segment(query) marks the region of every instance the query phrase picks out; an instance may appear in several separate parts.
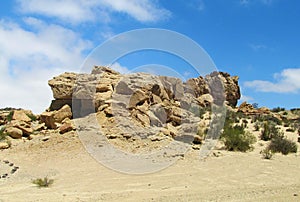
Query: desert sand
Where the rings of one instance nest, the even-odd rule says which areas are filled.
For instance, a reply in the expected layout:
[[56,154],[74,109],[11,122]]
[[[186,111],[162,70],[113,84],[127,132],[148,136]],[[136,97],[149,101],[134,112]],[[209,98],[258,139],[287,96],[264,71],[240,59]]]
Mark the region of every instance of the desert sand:
[[[270,160],[263,159],[259,153],[265,146],[266,142],[258,141],[253,151],[244,153],[238,152],[231,152],[216,148],[205,161],[198,158],[199,150],[190,150],[172,166],[155,173],[140,175],[129,175],[112,170],[100,164],[86,151],[76,132],[72,131],[63,135],[57,133],[51,134],[49,140],[43,141],[44,136],[48,134],[34,136],[33,140],[13,141],[10,149],[0,151],[0,173],[9,172],[9,166],[2,161],[7,160],[20,168],[17,172],[4,179],[0,179],[0,201],[104,201],[300,201],[300,160],[299,153],[286,155],[275,154],[274,159]],[[33,179],[47,177],[55,180],[49,188],[39,188],[32,184]],[[291,133],[289,137],[293,139],[297,136]]]

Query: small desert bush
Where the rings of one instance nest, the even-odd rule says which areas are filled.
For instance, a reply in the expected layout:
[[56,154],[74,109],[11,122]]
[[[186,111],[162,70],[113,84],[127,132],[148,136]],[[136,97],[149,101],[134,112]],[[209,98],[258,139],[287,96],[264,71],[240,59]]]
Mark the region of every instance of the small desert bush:
[[297,151],[297,144],[294,142],[282,136],[278,136],[278,137],[273,138],[267,148],[268,149],[273,152],[276,153],[276,152],[281,153],[285,155],[286,155],[290,153],[296,153]]
[[255,136],[254,136],[248,132],[246,132],[244,127],[243,126],[235,125],[234,126],[230,123],[225,123],[224,129],[222,134],[221,137],[224,143],[227,150],[232,151],[238,151],[245,152],[253,148],[252,145],[256,140]]
[[38,178],[34,180],[32,180],[32,183],[36,185],[40,188],[48,187],[53,184],[54,180],[52,179],[47,178],[49,177],[45,177],[43,178]]
[[32,121],[36,121],[37,119],[37,117],[33,114],[28,113],[26,114],[31,120]]
[[270,111],[277,113],[275,112],[285,111],[285,108],[277,107],[275,108],[274,108]]
[[2,141],[6,140],[7,134],[5,132],[5,127],[1,127],[3,128],[0,128],[0,141]]
[[274,152],[268,148],[267,148],[261,151],[261,153],[263,158],[266,159],[272,159],[274,154]]
[[267,121],[263,123],[263,129],[261,133],[261,137],[260,135],[261,140],[268,141],[275,137],[279,137],[283,136],[283,133],[276,127],[275,123]]
[[11,121],[14,114],[14,111],[10,111],[6,118],[7,118],[7,121],[10,122]]
[[260,123],[258,122],[257,121],[254,125],[254,129],[255,131],[259,131],[260,127]]

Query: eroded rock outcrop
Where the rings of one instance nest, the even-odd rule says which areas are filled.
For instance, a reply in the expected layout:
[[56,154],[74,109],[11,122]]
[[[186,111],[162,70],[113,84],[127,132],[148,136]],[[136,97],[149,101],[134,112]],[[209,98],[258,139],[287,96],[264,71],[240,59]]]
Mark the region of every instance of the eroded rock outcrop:
[[[214,72],[207,76],[190,79],[183,83],[180,79],[172,77],[151,75],[146,73],[136,73],[123,75],[107,67],[95,66],[90,74],[83,74],[65,73],[58,76],[49,81],[49,84],[52,89],[55,100],[51,104],[49,113],[59,109],[65,105],[72,107],[73,117],[78,118],[95,112],[105,134],[110,138],[123,137],[127,139],[138,136],[144,138],[151,136],[153,140],[160,139],[158,134],[164,134],[173,138],[181,134],[196,134],[200,119],[199,114],[200,108],[226,104],[235,107],[240,96],[240,90],[238,84],[238,77],[231,77],[228,73]],[[55,128],[55,126],[45,122],[48,127]],[[45,115],[41,115],[42,120]],[[151,126],[151,130],[147,129]]]

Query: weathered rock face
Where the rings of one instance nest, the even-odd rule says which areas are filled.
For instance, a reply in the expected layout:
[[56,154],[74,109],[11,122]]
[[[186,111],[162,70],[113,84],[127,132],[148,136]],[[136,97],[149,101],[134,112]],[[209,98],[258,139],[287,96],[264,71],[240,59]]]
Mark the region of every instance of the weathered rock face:
[[[137,136],[144,138],[150,136],[155,140],[161,139],[158,134],[165,134],[174,137],[181,133],[190,134],[191,140],[194,141],[194,135],[197,131],[199,120],[200,122],[199,113],[201,107],[210,107],[212,104],[222,106],[224,103],[235,107],[240,96],[240,90],[238,84],[238,77],[231,77],[228,73],[214,72],[207,76],[190,79],[183,83],[180,79],[171,77],[150,75],[145,73],[135,73],[126,75],[122,75],[106,67],[95,66],[91,74],[81,74],[65,73],[49,81],[55,100],[51,103],[50,111],[41,115],[41,118],[49,128],[57,128],[53,113],[54,109],[59,109],[65,104],[72,107],[73,117],[79,117],[96,112],[99,122],[105,134],[110,138],[122,137],[128,139]],[[62,132],[69,130],[69,125],[65,124],[59,128]],[[151,126],[151,130],[147,129]]]
[[53,97],[58,100],[72,99],[73,90],[77,76],[77,74],[73,73],[66,73],[68,72],[64,73],[59,76],[55,77],[48,82],[48,83],[51,88],[53,93]]
[[[210,94],[215,101],[216,102],[220,102],[221,104],[224,100],[228,102],[226,103],[234,108],[237,104],[237,103],[241,96],[240,91],[240,89],[238,83],[238,77],[236,76],[231,77],[228,73],[220,72],[214,72],[209,75],[208,75],[204,78],[202,77],[194,78],[187,80],[186,85],[187,92],[194,93],[194,95],[197,99],[203,95]],[[211,99],[206,96],[206,98]]]
[[109,100],[113,92],[114,88],[120,77],[120,74],[116,72],[111,69],[104,67],[95,66],[91,74],[86,74],[64,73],[52,79],[48,83],[51,88],[53,92],[53,97],[56,99],[52,101],[50,107],[50,111],[58,110],[65,105],[73,106],[73,112],[75,117],[83,116],[93,112],[97,111],[97,108],[104,104],[105,100]]

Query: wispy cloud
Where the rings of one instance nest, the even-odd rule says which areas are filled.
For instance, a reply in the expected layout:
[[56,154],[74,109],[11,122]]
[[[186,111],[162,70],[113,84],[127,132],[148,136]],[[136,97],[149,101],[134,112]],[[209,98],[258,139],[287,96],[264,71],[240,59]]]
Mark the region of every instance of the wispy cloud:
[[76,24],[87,22],[100,22],[105,23],[110,22],[111,18],[111,14],[115,12],[120,12],[126,14],[130,16],[136,20],[142,22],[153,22],[170,17],[171,12],[165,9],[158,6],[156,1],[150,0],[82,0],[63,0],[65,1],[57,0],[46,1],[36,0],[18,0],[19,6],[19,11],[25,14],[36,14],[49,17],[58,19],[69,23]]
[[144,22],[158,21],[159,20],[170,17],[171,13],[171,12],[165,9],[159,7],[154,3],[158,1],[144,0],[101,0],[103,1],[98,1],[104,6],[110,8],[112,12],[113,11],[121,12],[125,13],[139,21]]
[[249,102],[254,100],[252,97],[244,95],[241,95],[240,102]]
[[300,79],[299,81],[300,75],[300,68],[291,68],[289,69],[284,69],[282,72],[274,74],[274,76],[275,82],[259,80],[249,81],[244,83],[245,88],[246,87],[255,89],[256,91],[263,92],[285,93],[299,93],[300,89]]
[[192,1],[188,1],[190,2],[190,6],[197,9],[197,10],[202,11],[204,10],[206,6],[205,7],[205,3],[204,0],[190,0]]
[[263,50],[267,49],[267,46],[263,44],[250,44],[249,46],[252,50],[256,51]]
[[267,5],[272,5],[274,2],[274,0],[241,0],[239,1],[240,5],[247,6],[251,5],[252,4],[258,4],[256,3],[260,4]]
[[123,67],[120,63],[116,62],[114,63],[109,67],[111,68],[118,72],[122,74],[125,74],[130,72],[128,68],[124,66]]

